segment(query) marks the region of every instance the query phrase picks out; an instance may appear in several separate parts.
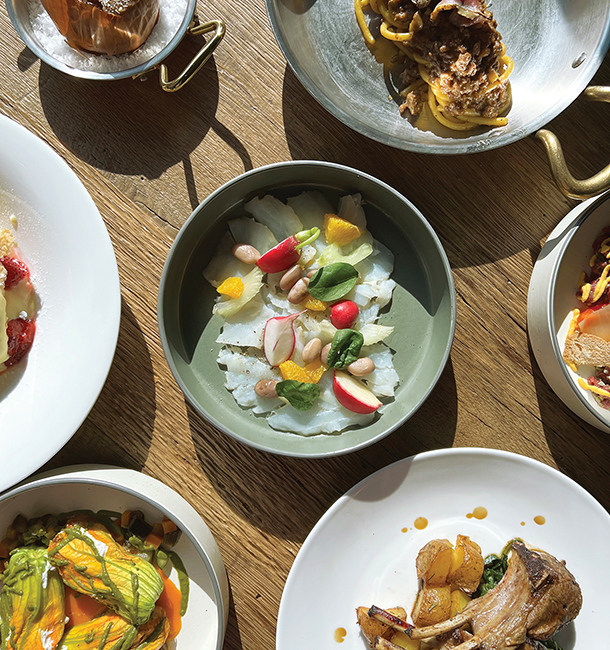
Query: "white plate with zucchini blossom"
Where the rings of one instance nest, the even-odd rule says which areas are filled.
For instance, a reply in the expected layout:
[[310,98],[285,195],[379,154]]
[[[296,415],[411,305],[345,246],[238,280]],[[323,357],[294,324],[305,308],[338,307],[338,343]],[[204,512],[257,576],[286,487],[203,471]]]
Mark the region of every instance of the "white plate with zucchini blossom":
[[[251,200],[244,205],[244,216],[230,220],[215,254],[203,273],[205,278],[222,293],[223,283],[238,283],[243,289],[239,295],[220,295],[213,312],[226,319],[216,343],[223,344],[217,362],[226,372],[225,385],[239,405],[267,418],[272,428],[301,435],[335,434],[351,426],[363,426],[384,415],[382,401],[392,401],[400,378],[393,364],[393,350],[383,342],[393,333],[394,327],[379,324],[379,317],[392,298],[395,283],[391,276],[394,266],[394,254],[374,238],[367,229],[366,206],[359,194],[342,196],[336,204],[320,191],[308,191],[282,201],[269,194]],[[279,382],[271,397],[259,395],[260,382]],[[356,377],[362,370],[347,364],[358,360],[374,370]],[[325,370],[319,354],[323,346],[331,346]],[[245,253],[231,252],[237,244]],[[313,345],[318,347],[308,356]]]
[[[228,614],[229,593],[226,572],[218,547],[209,529],[198,513],[177,493],[159,481],[134,470],[116,467],[83,465],[64,468],[41,474],[5,493],[0,499],[0,539],[17,515],[24,515],[27,519],[76,510],[124,512],[130,510],[140,510],[148,523],[159,522],[165,515],[182,531],[173,549],[184,565],[189,583],[188,605],[182,620],[182,627],[176,639],[170,642],[170,650],[222,650]],[[175,585],[179,585],[179,576],[173,567],[170,576]]]
[[[610,597],[607,586],[610,575],[610,566],[605,560],[610,529],[610,516],[590,494],[561,472],[527,457],[497,450],[456,448],[423,453],[397,462],[367,477],[339,499],[323,516],[306,538],[288,576],[279,609],[276,639],[276,650],[305,650],[335,647],[335,642],[343,638],[342,650],[365,650],[369,647],[356,622],[356,607],[374,605],[383,608],[402,606],[410,613],[418,587],[415,565],[416,554],[428,541],[439,538],[454,540],[458,534],[466,535],[479,544],[484,555],[501,552],[506,543],[516,536],[564,561],[582,589],[583,607],[577,619],[554,637],[564,650],[581,650],[597,646],[604,632]],[[307,633],[303,634],[303,621],[307,621]]]

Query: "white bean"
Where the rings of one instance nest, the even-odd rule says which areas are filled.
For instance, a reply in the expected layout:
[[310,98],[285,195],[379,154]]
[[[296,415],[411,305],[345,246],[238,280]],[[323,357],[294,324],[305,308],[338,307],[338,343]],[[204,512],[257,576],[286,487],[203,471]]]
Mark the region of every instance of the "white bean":
[[358,376],[365,376],[371,374],[375,369],[375,365],[372,359],[368,357],[361,357],[347,366],[347,370],[353,375]]
[[279,284],[281,291],[289,291],[296,283],[302,276],[302,268],[297,264],[296,264],[285,272],[281,278]]
[[296,283],[291,289],[288,295],[288,301],[293,304],[297,304],[301,302],[306,298],[308,293],[309,278],[300,278]]
[[255,264],[259,260],[261,256],[258,250],[249,244],[238,243],[231,248],[231,254],[240,261],[246,264]]
[[329,343],[322,348],[320,358],[322,363],[326,365],[328,357],[331,347],[332,343]]
[[307,364],[317,360],[320,356],[322,348],[322,341],[318,338],[314,338],[307,343],[303,349],[302,354],[303,363]]
[[255,391],[258,396],[269,399],[278,397],[276,390],[277,380],[267,380],[263,379],[258,381],[255,386]]

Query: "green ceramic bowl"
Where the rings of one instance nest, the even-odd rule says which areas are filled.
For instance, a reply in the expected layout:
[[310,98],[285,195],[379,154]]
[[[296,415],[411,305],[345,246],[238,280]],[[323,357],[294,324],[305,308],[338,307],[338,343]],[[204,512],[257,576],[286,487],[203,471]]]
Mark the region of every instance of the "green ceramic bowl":
[[[439,240],[422,214],[403,196],[377,179],[350,168],[326,162],[294,161],[271,165],[250,171],[229,182],[213,193],[196,209],[180,231],[171,249],[163,271],[159,290],[158,319],[163,348],[173,374],[188,400],[204,418],[229,435],[255,448],[285,455],[304,457],[321,457],[339,455],[360,449],[381,439],[405,422],[425,400],[438,380],[449,355],[455,328],[455,292],[449,263]],[[395,331],[385,341],[395,352],[394,365],[401,379],[394,401],[384,406],[378,418],[367,426],[350,429],[336,435],[301,436],[272,429],[264,418],[240,407],[224,385],[224,372],[216,362],[220,346],[216,341],[223,321],[211,313],[217,293],[202,276],[229,219],[245,215],[243,204],[256,196],[271,194],[282,200],[312,189],[321,190],[333,201],[346,193],[360,193],[365,201],[369,229],[375,238],[387,246],[395,255],[395,269],[392,277],[397,283],[392,302],[380,319],[380,324],[395,326]]]

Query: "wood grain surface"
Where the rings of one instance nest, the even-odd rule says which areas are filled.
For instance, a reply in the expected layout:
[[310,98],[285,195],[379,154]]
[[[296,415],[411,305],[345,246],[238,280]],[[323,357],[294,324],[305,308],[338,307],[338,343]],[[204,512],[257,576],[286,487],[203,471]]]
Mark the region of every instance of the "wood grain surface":
[[[225,645],[226,650],[273,648],[279,602],[286,576],[305,537],[326,509],[354,483],[396,460],[427,450],[455,446],[479,446],[521,453],[560,469],[587,489],[607,510],[610,506],[610,438],[573,415],[550,390],[533,358],[526,331],[526,298],[531,269],[546,235],[577,202],[565,199],[553,185],[541,145],[530,137],[495,151],[464,156],[424,156],[391,149],[358,135],[336,120],[311,98],[287,66],[273,37],[262,2],[198,2],[198,15],[227,21],[227,38],[195,80],[173,96],[160,91],[155,79],[104,83],[74,79],[40,62],[21,42],[0,2],[0,111],[43,139],[68,162],[92,196],[106,222],[116,253],[122,286],[122,320],[116,356],[102,394],[86,421],[48,467],[87,462],[124,465],[157,477],[183,495],[203,516],[220,546],[231,584],[230,616]],[[248,169],[288,159],[321,159],[345,164],[375,175],[408,197],[427,217],[445,246],[453,271],[457,294],[457,330],[450,360],[429,400],[405,425],[380,443],[359,452],[325,461],[280,458],[245,447],[214,429],[187,404],[169,370],[162,351],[156,321],[156,298],[162,267],[175,235],[194,207],[219,186]],[[568,162],[576,177],[590,176],[610,161],[610,107],[577,101],[549,125],[566,145]],[[170,71],[177,72],[202,44],[200,37],[188,39],[170,58]],[[608,56],[593,82],[610,85],[610,60]]]

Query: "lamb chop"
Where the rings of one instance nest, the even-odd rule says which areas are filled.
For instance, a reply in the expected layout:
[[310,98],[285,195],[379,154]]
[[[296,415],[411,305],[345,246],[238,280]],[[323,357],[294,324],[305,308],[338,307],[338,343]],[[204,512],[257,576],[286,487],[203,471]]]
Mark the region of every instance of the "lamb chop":
[[[371,616],[407,633],[413,639],[436,639],[444,647],[460,650],[534,650],[539,646],[538,641],[545,641],[577,616],[581,608],[582,598],[580,587],[563,562],[542,551],[531,551],[522,542],[514,541],[507,571],[499,584],[482,597],[472,600],[461,613],[444,622],[420,628],[410,627],[406,623],[394,624],[377,611],[371,610]],[[456,645],[445,642],[445,635],[467,623],[470,624],[473,634]]]

